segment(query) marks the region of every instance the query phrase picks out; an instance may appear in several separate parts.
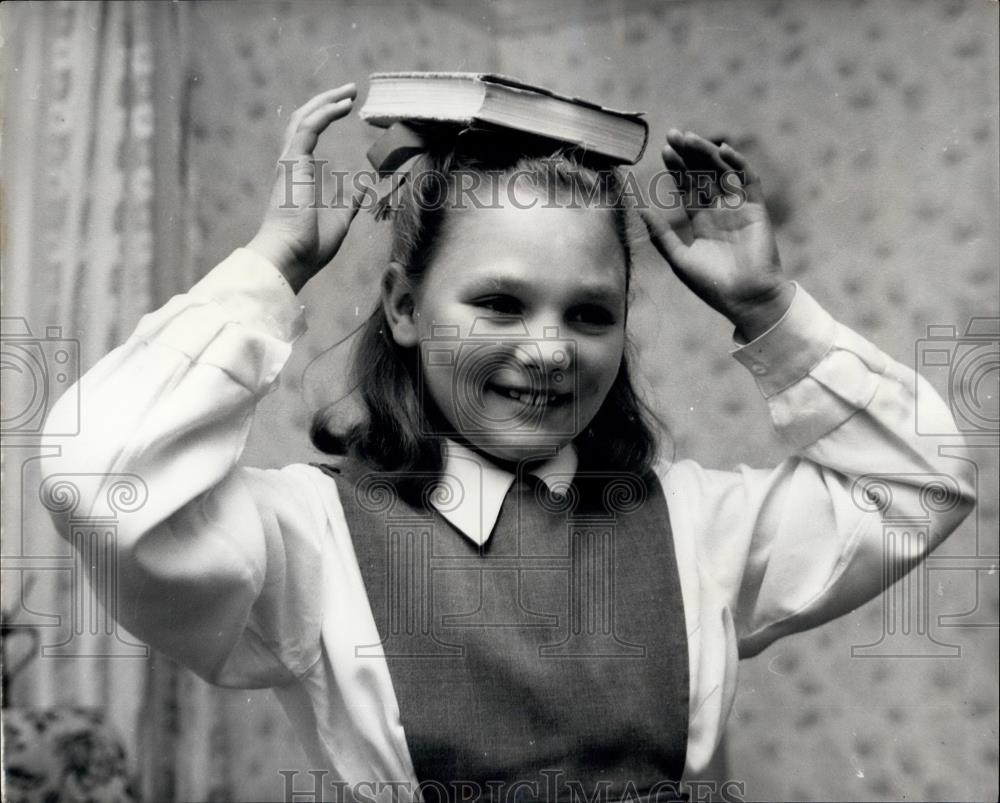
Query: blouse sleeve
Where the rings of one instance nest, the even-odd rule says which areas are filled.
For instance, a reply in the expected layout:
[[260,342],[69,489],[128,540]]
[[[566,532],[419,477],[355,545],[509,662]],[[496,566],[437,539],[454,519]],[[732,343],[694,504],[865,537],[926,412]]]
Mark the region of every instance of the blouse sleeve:
[[[188,292],[143,318],[130,339],[98,362],[79,382],[80,430],[76,436],[48,435],[48,442],[59,445],[59,456],[48,461],[43,488],[69,483],[76,497],[74,511],[53,515],[62,535],[69,537],[69,514],[100,515],[113,485],[126,481],[138,488],[139,502],[131,512],[119,513],[116,545],[118,580],[112,615],[132,633],[217,684],[252,687],[285,684],[306,671],[319,656],[319,538],[325,523],[315,470],[300,465],[271,471],[235,467],[247,438],[256,402],[273,387],[303,325],[301,309],[278,271],[249,249],[238,249]],[[69,393],[50,412],[47,433],[65,432],[62,418],[73,415]]]
[[[942,457],[938,446],[963,447],[964,443],[943,400],[922,377],[896,362],[859,335],[834,321],[800,286],[783,319],[757,339],[737,349],[733,355],[750,370],[767,400],[775,428],[796,453],[775,468],[763,470],[742,466],[733,472],[706,470],[688,461],[668,470],[663,478],[668,495],[698,502],[676,506],[675,528],[696,534],[696,559],[727,599],[741,657],[757,654],[777,638],[818,625],[849,611],[877,595],[886,585],[886,577],[897,578],[919,562],[959,525],[975,504],[970,461]],[[915,518],[927,522],[927,539],[884,539],[885,520]],[[917,420],[926,424],[924,430],[945,435],[918,436]]]

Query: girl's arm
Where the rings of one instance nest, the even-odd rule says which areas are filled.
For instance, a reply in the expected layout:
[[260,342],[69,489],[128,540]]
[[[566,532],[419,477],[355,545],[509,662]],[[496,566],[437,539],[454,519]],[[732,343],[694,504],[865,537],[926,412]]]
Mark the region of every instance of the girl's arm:
[[[647,217],[654,243],[689,288],[732,321],[743,344],[733,355],[751,370],[769,405],[776,428],[797,454],[772,470],[707,471],[689,462],[677,464],[662,475],[668,494],[699,501],[672,511],[675,531],[726,600],[741,655],[754,655],[778,637],[825,622],[862,604],[914,565],[956,528],[974,506],[973,464],[959,454],[964,444],[947,407],[929,383],[832,318],[801,288],[784,278],[758,181],[740,154],[689,133],[670,132],[663,160],[689,194],[685,226],[666,229]],[[927,538],[883,537],[887,524],[904,519],[923,523]],[[704,197],[694,200],[693,172],[699,171]],[[917,421],[930,425],[930,431],[952,435],[918,436]],[[685,598],[698,599],[704,589],[690,589]],[[950,457],[939,450],[950,445]]]
[[[848,612],[882,592],[889,578],[899,578],[946,538],[971,511],[974,500],[973,463],[963,456],[963,441],[944,402],[927,381],[833,319],[800,286],[785,317],[766,334],[733,353],[750,370],[767,400],[775,428],[797,453],[772,469],[741,468],[734,472],[706,470],[689,461],[676,464],[662,476],[669,495],[699,502],[670,510],[675,533],[686,537],[703,574],[716,583],[728,607],[741,657],[757,654],[776,639],[817,625]],[[954,435],[918,436],[918,420],[936,432]]]
[[[69,538],[72,517],[107,515],[108,492],[122,479],[140,489],[137,510],[118,513],[116,555],[118,581],[111,612],[126,629],[216,684],[255,686],[284,684],[307,670],[319,655],[321,582],[319,552],[327,517],[314,470],[299,465],[272,472],[234,467],[244,447],[256,403],[274,384],[304,323],[293,291],[332,257],[346,233],[354,210],[324,210],[331,220],[320,220],[309,188],[295,187],[309,201],[290,205],[278,196],[284,185],[279,172],[271,207],[251,247],[238,249],[190,291],[144,317],[130,339],[98,362],[79,382],[81,424],[78,436],[48,436],[60,449],[59,456],[47,461],[43,487],[55,500],[75,492],[73,508],[53,515],[62,534]],[[349,111],[355,89],[349,85],[316,97],[293,115],[283,155],[302,182],[312,175],[312,151],[322,130]],[[52,409],[46,429],[58,434],[76,395],[68,394]]]

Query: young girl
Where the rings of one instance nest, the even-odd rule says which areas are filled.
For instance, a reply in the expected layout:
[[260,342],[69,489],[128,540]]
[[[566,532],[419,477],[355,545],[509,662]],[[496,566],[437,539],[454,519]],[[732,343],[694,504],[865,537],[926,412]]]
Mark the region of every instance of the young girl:
[[[579,203],[580,198],[620,199],[620,177],[566,151],[540,158],[496,136],[429,143],[391,212],[393,240],[379,303],[361,337],[354,363],[365,419],[343,432],[322,416],[313,435],[318,446],[347,456],[327,464],[260,470],[237,466],[257,400],[273,387],[304,322],[294,294],[339,250],[355,210],[312,205],[313,151],[321,133],[351,110],[355,89],[349,84],[309,100],[291,118],[283,159],[294,166],[292,205],[280,175],[260,231],[188,292],[145,317],[134,334],[81,379],[84,420],[79,437],[64,438],[51,474],[76,474],[81,506],[96,513],[109,486],[126,474],[145,484],[147,503],[120,518],[118,620],[133,633],[220,686],[273,687],[304,740],[313,773],[292,778],[288,788],[310,793],[317,782],[331,799],[673,800],[683,777],[702,771],[713,755],[735,696],[738,659],[859,606],[941,542],[972,508],[971,477],[949,477],[932,438],[915,436],[915,410],[943,432],[954,429],[946,406],[923,380],[835,321],[802,289],[784,277],[758,180],[739,153],[690,133],[670,132],[661,157],[688,190],[697,172],[711,203],[688,207],[683,227],[646,217],[653,243],[685,284],[735,326],[735,358],[751,370],[780,431],[798,451],[775,469],[722,472],[661,458],[649,419],[630,382],[626,337],[631,255],[623,203]],[[883,542],[880,516],[890,503],[858,492],[857,482],[870,474],[891,491],[892,515],[926,514],[921,494],[941,489],[926,544]],[[419,170],[444,177],[448,192],[435,204]],[[57,406],[51,416],[52,432],[71,411]],[[459,192],[469,175],[481,182],[469,192]]]

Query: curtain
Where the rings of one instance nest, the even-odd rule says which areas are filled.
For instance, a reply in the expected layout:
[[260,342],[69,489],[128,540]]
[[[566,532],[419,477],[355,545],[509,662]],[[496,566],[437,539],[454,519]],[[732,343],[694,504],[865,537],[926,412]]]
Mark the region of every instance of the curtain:
[[[166,799],[154,788],[155,764],[181,765],[167,750],[158,754],[144,748],[164,748],[163,733],[178,722],[163,715],[177,699],[164,692],[164,677],[177,677],[178,671],[112,623],[97,603],[101,594],[114,598],[114,564],[97,551],[85,565],[54,532],[38,494],[39,468],[54,451],[38,434],[47,408],[78,376],[129,334],[141,316],[193,282],[191,254],[195,249],[195,232],[186,214],[191,190],[184,121],[187,94],[186,8],[175,3],[6,3],[2,9],[5,70],[3,141],[3,605],[8,658],[31,661],[11,680],[6,706],[53,710],[80,705],[100,712],[125,742],[132,773],[142,768],[144,799]],[[88,524],[113,534],[114,521]],[[18,635],[38,634],[36,647]]]

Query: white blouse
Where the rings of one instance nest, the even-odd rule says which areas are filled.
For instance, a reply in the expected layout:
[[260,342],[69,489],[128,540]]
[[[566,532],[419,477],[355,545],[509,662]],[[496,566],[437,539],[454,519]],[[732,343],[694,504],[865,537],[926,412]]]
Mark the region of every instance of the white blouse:
[[[110,486],[127,474],[145,487],[145,503],[118,518],[119,594],[113,614],[126,629],[216,684],[247,687],[273,686],[307,747],[311,769],[326,771],[325,780],[366,785],[366,795],[380,782],[416,783],[387,664],[378,651],[354,649],[380,642],[333,478],[306,464],[266,471],[238,466],[257,401],[273,387],[304,325],[301,305],[274,266],[248,249],[238,249],[190,291],[143,318],[134,334],[79,380],[81,428],[78,436],[47,435],[61,455],[48,461],[48,475],[76,475],[79,515],[101,515]],[[708,470],[689,460],[658,466],[669,509],[687,624],[691,686],[686,774],[697,774],[713,756],[734,700],[739,658],[758,653],[779,637],[818,625],[855,608],[882,591],[887,573],[935,548],[973,508],[971,462],[941,459],[937,445],[961,440],[947,407],[927,382],[833,319],[800,287],[789,310],[771,330],[732,354],[754,374],[777,428],[796,453],[773,469]],[[473,541],[487,537],[512,476],[452,445],[445,468],[471,488],[479,471],[481,493],[445,515]],[[883,538],[882,511],[931,518],[927,548]],[[881,504],[872,503],[855,487],[859,476],[883,474]],[[61,422],[75,413],[68,393],[49,415],[49,433],[73,431]],[[920,419],[948,438],[916,435],[917,406]],[[575,454],[560,453],[554,465],[562,472],[575,466]],[[932,510],[921,503],[930,482],[940,489]],[[64,534],[68,529],[68,513],[55,517]],[[303,774],[296,787],[311,788],[311,777]]]

